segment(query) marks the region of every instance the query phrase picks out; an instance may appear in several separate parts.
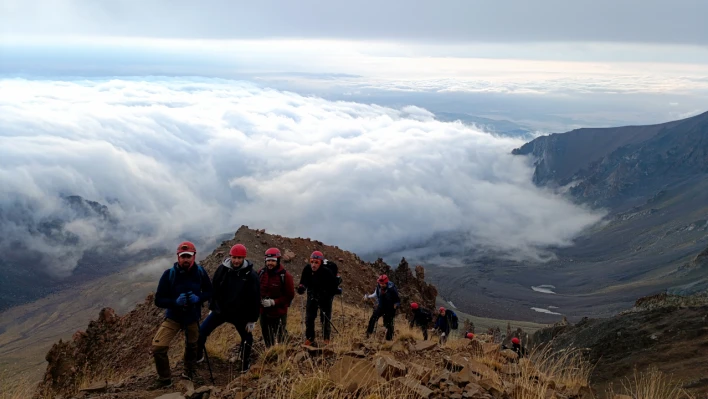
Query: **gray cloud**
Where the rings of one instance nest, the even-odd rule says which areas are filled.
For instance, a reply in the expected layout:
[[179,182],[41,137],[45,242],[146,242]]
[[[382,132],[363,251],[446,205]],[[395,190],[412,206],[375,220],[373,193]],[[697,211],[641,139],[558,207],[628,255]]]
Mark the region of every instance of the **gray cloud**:
[[446,0],[434,2],[413,2],[401,0],[376,1],[372,0],[348,1],[303,0],[297,1],[264,0],[260,2],[223,0],[201,3],[185,0],[154,0],[149,2],[70,0],[59,2],[48,0],[5,0],[0,7],[0,24],[7,34],[65,34],[195,38],[320,38],[419,41],[470,42],[591,41],[708,44],[708,28],[703,17],[708,14],[708,3],[701,0],[638,0],[614,1],[609,0],[579,1],[545,0],[534,1],[512,0],[489,2],[458,0]]
[[[411,106],[398,109],[348,102],[337,102],[259,87],[248,83],[211,79],[163,79],[132,79],[57,81],[0,79],[0,183],[7,194],[0,197],[0,206],[7,208],[18,197],[45,210],[34,215],[58,213],[56,198],[60,194],[74,194],[104,203],[123,228],[133,233],[131,249],[136,250],[179,240],[186,234],[207,236],[233,230],[241,224],[267,228],[279,234],[314,237],[359,252],[387,251],[409,242],[422,242],[437,234],[464,232],[469,246],[514,253],[516,258],[537,259],[545,246],[567,246],[582,229],[597,222],[603,214],[575,206],[560,197],[532,185],[529,161],[509,154],[521,141],[493,136],[456,123],[440,123],[426,110]],[[99,229],[78,221],[71,229],[89,246],[103,239]],[[51,242],[31,243],[44,252]],[[19,240],[27,233],[17,229],[12,232]],[[75,265],[68,260],[62,264],[67,272]]]

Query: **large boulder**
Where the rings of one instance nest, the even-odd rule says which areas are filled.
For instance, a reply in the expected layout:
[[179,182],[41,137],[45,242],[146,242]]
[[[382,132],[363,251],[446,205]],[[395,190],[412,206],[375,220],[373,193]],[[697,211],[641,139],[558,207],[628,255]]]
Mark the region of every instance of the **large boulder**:
[[407,370],[406,366],[402,363],[396,360],[392,356],[385,354],[380,354],[375,357],[374,362],[375,367],[378,375],[388,380],[395,378],[400,377],[405,375]]
[[350,356],[342,356],[330,369],[329,376],[332,381],[341,385],[349,392],[353,392],[360,388],[371,388],[383,383],[386,381],[378,375],[377,370],[371,362],[354,358]]

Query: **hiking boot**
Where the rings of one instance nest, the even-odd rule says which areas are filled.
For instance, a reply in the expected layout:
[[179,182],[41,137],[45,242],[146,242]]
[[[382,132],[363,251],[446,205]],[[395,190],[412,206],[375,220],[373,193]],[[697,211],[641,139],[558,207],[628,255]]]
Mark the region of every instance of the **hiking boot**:
[[157,378],[154,383],[147,388],[148,391],[158,390],[168,388],[172,386],[173,385],[171,377],[167,379]]
[[324,340],[324,345],[327,346],[330,344],[330,340],[326,339],[328,340]]
[[249,371],[250,367],[250,363],[244,363],[242,369],[240,372],[241,374],[245,374]]
[[184,379],[189,380],[195,383],[195,385],[201,385],[205,382],[196,372],[192,371],[185,371],[181,374],[181,378]]

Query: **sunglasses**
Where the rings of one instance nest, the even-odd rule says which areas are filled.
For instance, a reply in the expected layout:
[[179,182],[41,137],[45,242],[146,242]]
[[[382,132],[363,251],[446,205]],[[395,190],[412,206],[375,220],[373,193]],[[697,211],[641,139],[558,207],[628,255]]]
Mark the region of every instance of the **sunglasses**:
[[192,257],[192,255],[188,254],[184,254],[180,255],[180,258],[185,259],[193,258]]
[[323,256],[315,255],[311,256],[311,259],[316,260],[323,260],[324,258]]

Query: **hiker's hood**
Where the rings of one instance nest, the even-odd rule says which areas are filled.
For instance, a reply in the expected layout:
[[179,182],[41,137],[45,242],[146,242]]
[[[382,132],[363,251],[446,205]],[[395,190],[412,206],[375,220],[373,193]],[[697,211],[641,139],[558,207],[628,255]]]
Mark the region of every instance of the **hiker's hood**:
[[222,263],[224,266],[232,270],[251,269],[252,269],[253,266],[251,262],[247,260],[244,260],[243,264],[241,266],[237,267],[233,266],[230,258],[226,258]]

